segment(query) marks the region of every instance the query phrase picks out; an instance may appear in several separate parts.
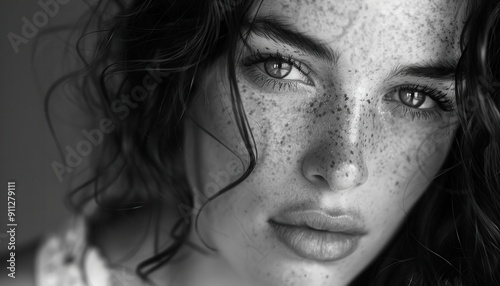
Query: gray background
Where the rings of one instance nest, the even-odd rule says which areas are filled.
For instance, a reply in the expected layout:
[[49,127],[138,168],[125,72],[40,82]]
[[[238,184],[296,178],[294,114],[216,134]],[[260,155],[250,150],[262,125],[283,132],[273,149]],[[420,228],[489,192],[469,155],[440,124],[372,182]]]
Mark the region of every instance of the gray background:
[[[44,95],[49,84],[66,72],[63,62],[63,50],[66,44],[61,36],[51,35],[40,37],[37,47],[33,38],[26,44],[21,44],[17,55],[6,35],[10,32],[22,35],[22,16],[31,20],[35,13],[42,10],[37,1],[21,0],[1,0],[0,5],[0,130],[1,134],[0,149],[0,236],[0,256],[7,254],[7,242],[5,238],[7,219],[7,182],[13,179],[16,183],[16,220],[18,224],[16,236],[16,250],[22,248],[43,235],[56,229],[70,215],[63,204],[63,198],[68,188],[68,181],[59,182],[52,169],[51,164],[54,160],[61,161],[46,121],[43,108]],[[49,29],[65,23],[73,23],[87,7],[82,0],[70,0],[67,4],[59,5],[59,11],[52,17],[48,16],[48,24],[42,29]],[[65,140],[73,141],[78,139],[77,133],[72,133],[75,127],[63,122],[69,122],[66,117],[75,117],[77,113],[64,107],[65,113],[56,113],[56,127]]]

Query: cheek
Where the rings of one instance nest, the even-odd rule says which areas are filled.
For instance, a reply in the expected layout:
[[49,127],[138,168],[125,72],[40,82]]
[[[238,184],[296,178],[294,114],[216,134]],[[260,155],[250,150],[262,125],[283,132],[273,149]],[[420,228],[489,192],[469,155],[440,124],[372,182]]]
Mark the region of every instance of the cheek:
[[367,189],[365,195],[369,198],[364,200],[365,204],[361,207],[371,211],[373,225],[379,225],[381,229],[388,225],[394,227],[401,222],[410,209],[427,189],[447,156],[455,128],[446,127],[444,123],[412,121],[408,119],[392,119],[385,122],[385,127],[377,128],[382,136],[374,136],[374,144],[375,148],[369,160],[370,175],[367,185],[373,186],[371,189]]

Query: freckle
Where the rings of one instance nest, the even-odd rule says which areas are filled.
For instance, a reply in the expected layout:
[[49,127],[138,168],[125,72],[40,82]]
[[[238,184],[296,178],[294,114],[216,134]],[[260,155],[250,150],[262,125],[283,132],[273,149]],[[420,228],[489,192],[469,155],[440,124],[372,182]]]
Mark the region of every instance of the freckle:
[[371,101],[369,100],[367,100],[368,104],[371,104]]

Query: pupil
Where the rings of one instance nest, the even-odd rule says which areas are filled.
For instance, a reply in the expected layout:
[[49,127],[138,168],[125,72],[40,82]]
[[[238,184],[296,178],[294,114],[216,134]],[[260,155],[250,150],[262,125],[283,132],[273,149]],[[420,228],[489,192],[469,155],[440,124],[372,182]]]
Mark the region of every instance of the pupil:
[[425,96],[423,93],[416,91],[400,90],[399,95],[401,102],[408,106],[416,108],[422,105],[425,101]]
[[268,75],[269,75],[274,78],[278,78],[280,79],[285,77],[291,72],[292,66],[289,64],[285,62],[279,62],[275,60],[270,60],[265,63],[265,69]]

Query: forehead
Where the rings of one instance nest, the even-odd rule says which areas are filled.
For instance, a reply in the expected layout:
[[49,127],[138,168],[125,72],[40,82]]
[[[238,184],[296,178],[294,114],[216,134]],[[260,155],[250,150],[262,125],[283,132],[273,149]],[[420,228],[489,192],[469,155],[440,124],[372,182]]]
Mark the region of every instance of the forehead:
[[350,56],[353,61],[362,61],[380,57],[382,53],[400,61],[404,59],[411,62],[444,58],[455,58],[459,50],[459,39],[465,18],[465,1],[442,0],[313,0],[264,0],[258,15],[263,16],[278,17],[284,21],[288,21],[298,30],[322,41],[341,54]]

